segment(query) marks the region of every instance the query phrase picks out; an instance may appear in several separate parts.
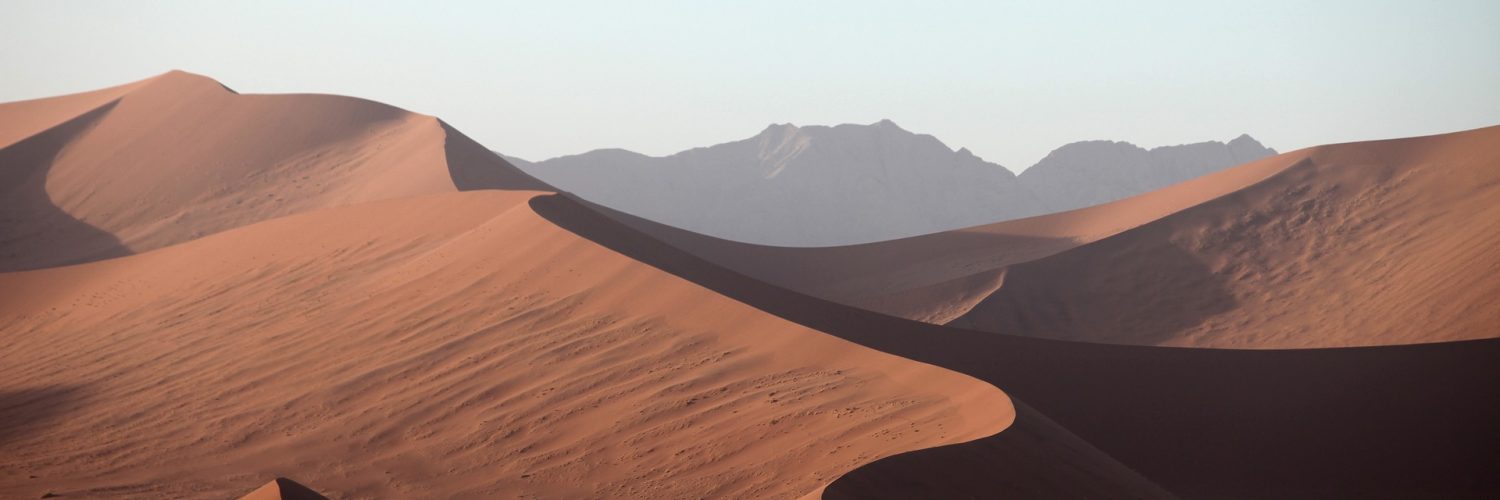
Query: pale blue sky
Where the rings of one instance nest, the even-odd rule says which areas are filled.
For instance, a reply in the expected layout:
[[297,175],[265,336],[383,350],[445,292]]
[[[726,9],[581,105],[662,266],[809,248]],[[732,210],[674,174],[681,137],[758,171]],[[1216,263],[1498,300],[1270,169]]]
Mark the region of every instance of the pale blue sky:
[[316,92],[355,95],[439,116],[494,149],[533,160],[613,146],[655,155],[743,138],[774,122],[805,124],[869,123],[886,118],[1019,171],[1064,142],[1110,138],[1154,146],[1233,137],[1245,131],[1282,150],[1332,142],[1428,134],[1500,124],[1500,0],[1459,1],[893,2],[882,1],[480,2],[433,6],[399,2],[109,2],[9,1],[0,6],[0,101],[27,99],[124,83],[176,68],[207,74],[242,92]]

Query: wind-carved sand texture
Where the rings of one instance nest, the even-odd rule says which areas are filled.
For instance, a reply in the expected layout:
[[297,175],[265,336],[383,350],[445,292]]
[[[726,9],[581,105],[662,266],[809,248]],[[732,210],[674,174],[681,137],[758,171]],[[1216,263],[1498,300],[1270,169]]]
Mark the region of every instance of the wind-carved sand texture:
[[[536,180],[438,120],[367,101],[333,96],[239,95],[204,77],[174,72],[134,84],[0,108],[0,496],[251,498],[621,497],[626,498],[1167,498],[1494,497],[1500,490],[1500,419],[1496,255],[1498,128],[1421,138],[1319,147],[1268,158],[1106,205],[906,239],[819,249],[764,247],[718,240],[604,208]],[[1157,346],[1196,346],[1364,348],[1246,350]]]
[[1391,345],[1500,337],[1500,126],[1438,136],[1321,146],[1272,158],[1288,166],[1269,178],[1106,239],[1007,269],[1004,285],[950,324],[987,331],[1106,343],[1235,348],[1300,348]]
[[[990,436],[1008,426],[1014,415],[1008,398],[993,386],[960,374],[882,353],[782,320],[595,244],[539,215],[534,200],[551,196],[534,180],[482,170],[454,180],[449,173],[508,166],[486,150],[443,151],[454,135],[436,121],[365,101],[319,96],[237,96],[200,77],[173,73],[135,85],[100,122],[68,142],[44,179],[49,191],[89,193],[61,207],[142,253],[76,265],[0,274],[0,448],[0,491],[8,495],[227,497],[245,494],[274,476],[292,477],[333,498],[534,495],[553,497],[799,497],[859,466],[891,454]],[[347,120],[345,130],[247,134],[279,113],[311,109],[312,117]],[[39,266],[69,247],[66,234],[42,248],[30,237],[14,240],[15,261]],[[213,116],[213,125],[181,126],[185,140],[162,131],[179,125],[147,120],[153,108],[165,116]],[[109,178],[109,182],[62,181],[63,165]],[[128,116],[144,120],[109,128],[110,120]],[[466,181],[490,189],[456,193]],[[202,112],[200,99],[226,107]]]
[[486,183],[533,190],[545,187],[434,118],[359,99],[324,95],[241,95],[208,78],[181,72],[172,72],[132,84],[94,92],[0,105],[1,131],[0,170],[0,271],[28,269],[89,261],[155,249],[264,220],[317,209],[406,196],[455,191]]

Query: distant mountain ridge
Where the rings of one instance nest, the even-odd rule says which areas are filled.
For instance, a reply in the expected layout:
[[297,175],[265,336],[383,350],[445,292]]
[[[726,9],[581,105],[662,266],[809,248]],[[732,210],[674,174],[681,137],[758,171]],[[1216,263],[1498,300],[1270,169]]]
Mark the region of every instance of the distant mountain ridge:
[[1145,149],[1126,142],[1104,141],[1084,141],[1067,144],[1051,152],[1036,164],[1019,174],[1019,179],[1035,196],[1043,212],[1056,212],[1100,204],[1159,189],[1168,185],[1276,154],[1275,150],[1264,146],[1246,133],[1226,143],[1213,141]]
[[595,202],[676,227],[733,240],[781,246],[826,246],[886,240],[1084,207],[1139,194],[1228,167],[1276,154],[1246,134],[1226,143],[1214,141],[1146,150],[1124,142],[1088,141],[1062,146],[1019,176],[964,149],[953,150],[933,136],[906,131],[888,119],[868,125],[806,126],[772,124],[752,138],[655,157],[620,149],[603,149],[536,162],[507,157],[517,166],[544,181]]

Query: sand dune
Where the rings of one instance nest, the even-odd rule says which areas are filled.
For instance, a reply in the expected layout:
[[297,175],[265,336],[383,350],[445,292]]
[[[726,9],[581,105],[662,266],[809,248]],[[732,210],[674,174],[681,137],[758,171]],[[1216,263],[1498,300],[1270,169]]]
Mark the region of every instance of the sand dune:
[[327,500],[324,496],[292,480],[284,478],[276,478],[248,494],[240,498],[240,500]]
[[[94,92],[0,105],[0,163],[6,166],[0,177],[0,271],[37,268],[117,256],[154,249],[262,220],[332,206],[477,187],[546,188],[436,119],[370,101],[327,95],[241,95],[206,77],[175,71],[139,82]],[[459,163],[466,169],[450,172]]]
[[5,103],[0,103],[0,114],[4,119],[0,121],[0,148],[8,147],[27,138],[41,133],[110,103],[127,93],[151,81],[150,79],[93,91],[57,97]]
[[[3,146],[3,268],[0,287],[0,496],[286,498],[314,493],[283,477],[292,477],[331,497],[1047,497],[1491,497],[1500,489],[1497,435],[1500,339],[1456,342],[1495,320],[1496,129],[1409,140],[1330,146],[1269,158],[1141,196],[1089,209],[885,243],[815,250],[748,246],[688,233],[555,193],[441,122],[371,102],[331,96],[241,96],[201,76],[174,73],[105,91],[0,106]],[[1061,341],[1027,336],[1178,345],[1415,345],[1305,350],[1190,349]],[[953,320],[985,331],[930,324]]]
[[[841,478],[825,490],[829,496],[864,495],[902,499],[919,493],[942,498],[982,498],[1005,495],[1092,499],[1101,491],[1119,492],[1121,496],[1152,498],[1152,483],[1185,498],[1492,498],[1500,488],[1500,450],[1493,423],[1500,421],[1500,400],[1488,396],[1500,383],[1500,339],[1357,348],[1289,350],[1221,350],[1099,344],[1028,338],[909,321],[800,295],[703,262],[639,232],[633,238],[598,230],[595,225],[563,225],[616,250],[775,315],[886,352],[960,371],[995,384],[1045,418],[1033,419],[1024,411],[1006,432],[966,444],[929,449],[876,462]],[[1026,467],[998,469],[1000,463],[1025,463]],[[1063,429],[1079,440],[1054,433]]]
[[[434,118],[359,99],[314,95],[242,96],[207,78],[174,71],[142,82],[86,94],[0,105],[6,135],[4,184],[4,269],[49,268],[0,274],[0,445],[0,492],[101,497],[175,496],[223,498],[249,490],[269,476],[294,476],[337,498],[529,494],[549,496],[801,496],[852,468],[894,453],[988,436],[1008,426],[1014,413],[1003,392],[969,377],[865,349],[757,311],[584,240],[538,215],[565,216],[541,184]],[[275,480],[251,495],[283,495],[287,484]]]
[[951,324],[980,330],[1092,342],[1235,348],[1297,348],[1400,344],[1500,337],[1500,177],[1500,126],[1439,136],[1324,146],[1282,155],[1296,164],[1264,181],[1115,236],[1050,257],[1012,267],[1005,273],[1004,285]]
[[532,494],[553,497],[797,497],[860,465],[894,453],[988,436],[1006,427],[1013,415],[1008,399],[995,387],[949,371],[869,350],[758,311],[592,243],[538,215],[567,219],[570,209],[524,191],[477,191],[384,201],[276,219],[142,254],[75,266],[0,274],[0,395],[0,418],[16,425],[1,438],[0,491],[94,497],[182,496],[219,498],[240,494],[274,475],[290,476],[334,497],[440,497]]

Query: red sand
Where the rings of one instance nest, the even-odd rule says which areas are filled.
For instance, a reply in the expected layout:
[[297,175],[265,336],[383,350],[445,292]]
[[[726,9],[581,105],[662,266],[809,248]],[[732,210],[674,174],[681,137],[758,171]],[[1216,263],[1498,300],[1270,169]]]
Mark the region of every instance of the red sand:
[[[195,75],[171,74],[98,92],[0,106],[0,178],[1,268],[0,286],[0,496],[144,497],[292,498],[290,476],[331,497],[997,497],[1486,497],[1497,493],[1500,340],[1444,342],[1495,325],[1495,128],[1421,139],[1332,146],[1283,155],[1101,207],[892,242],[826,249],[749,248],[679,231],[558,195],[435,119],[361,100],[329,96],[243,96]],[[1071,336],[1106,342],[1254,346],[1413,343],[1373,348],[1245,351],[1077,343],[1034,338]],[[930,321],[1015,321],[993,333],[912,321],[843,304]],[[1095,313],[1135,323],[1102,326]]]
[[1500,131],[1500,126],[1430,137],[1322,146],[1281,156],[1294,165],[1264,181],[1103,240],[1036,261],[1013,266],[1006,272],[1004,285],[951,324],[986,331],[1090,342],[1229,348],[1300,348],[1406,344],[1500,337]]
[[[158,248],[264,220],[334,206],[477,187],[547,188],[514,170],[512,179],[496,179],[511,166],[434,118],[355,98],[320,95],[239,95],[207,77],[173,72],[139,82],[102,91],[0,105],[0,143],[11,142],[0,150],[0,193],[0,222],[0,271],[38,268],[124,255]],[[492,172],[487,179],[472,171]]]
[[[647,496],[798,497],[863,464],[891,454],[988,436],[1008,426],[1014,414],[1007,397],[993,386],[949,371],[876,352],[769,315],[601,247],[553,224],[534,208],[545,192],[506,190],[453,192],[467,181],[486,187],[515,187],[519,177],[496,178],[493,153],[470,149],[455,155],[439,122],[364,101],[318,96],[236,96],[200,78],[171,73],[136,87],[90,130],[70,140],[44,182],[91,194],[65,207],[103,232],[152,251],[78,265],[0,274],[0,447],[0,491],[7,495],[227,497],[242,494],[272,476],[290,476],[334,497]],[[298,110],[352,123],[343,131],[243,133]],[[45,262],[58,247],[25,247],[31,263]],[[199,115],[215,117],[208,129],[173,125]],[[207,214],[159,223],[162,215],[184,210]],[[86,169],[108,181],[83,182]]]

